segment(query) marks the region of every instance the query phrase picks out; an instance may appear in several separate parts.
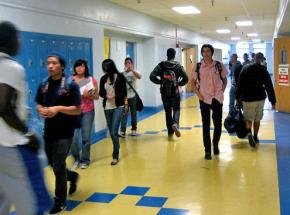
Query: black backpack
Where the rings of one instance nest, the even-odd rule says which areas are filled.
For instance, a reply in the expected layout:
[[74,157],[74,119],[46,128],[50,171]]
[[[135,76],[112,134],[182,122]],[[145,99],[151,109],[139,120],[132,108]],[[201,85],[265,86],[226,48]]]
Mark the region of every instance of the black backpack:
[[[219,73],[220,78],[223,83],[223,85],[225,81],[223,77],[222,76],[222,66],[220,62],[218,61],[216,61],[215,66],[216,69]],[[197,80],[200,84],[200,70],[201,64],[200,62],[196,64],[196,68],[195,72],[197,73]]]
[[165,67],[162,63],[160,65],[162,69],[161,86],[160,90],[162,95],[167,98],[171,98],[176,96],[179,92],[178,86],[177,79],[175,72],[175,71],[178,66],[177,64],[174,68],[169,68]]

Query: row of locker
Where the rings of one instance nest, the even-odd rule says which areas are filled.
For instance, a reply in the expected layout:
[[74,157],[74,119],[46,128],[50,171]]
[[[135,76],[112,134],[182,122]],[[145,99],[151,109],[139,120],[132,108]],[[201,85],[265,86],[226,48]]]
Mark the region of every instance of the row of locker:
[[36,113],[34,100],[39,83],[46,77],[48,76],[47,67],[46,68],[47,55],[52,52],[57,52],[63,55],[66,61],[66,66],[65,73],[69,75],[73,75],[73,67],[75,60],[81,58],[87,60],[90,71],[93,71],[92,64],[92,39],[88,38],[84,38],[67,36],[26,32],[21,32],[20,38],[21,48],[19,53],[16,57],[19,62],[23,65],[26,71],[27,95],[27,101],[31,109],[31,116],[32,124],[39,124],[39,118],[37,113]]

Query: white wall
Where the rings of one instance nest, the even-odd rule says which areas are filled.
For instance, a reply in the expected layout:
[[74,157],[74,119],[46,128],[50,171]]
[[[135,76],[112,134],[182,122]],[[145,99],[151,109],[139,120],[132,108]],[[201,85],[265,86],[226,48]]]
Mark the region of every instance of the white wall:
[[[103,39],[105,30],[109,29],[115,31],[125,33],[123,36],[117,35],[113,37],[111,47],[111,56],[115,61],[119,69],[122,70],[125,56],[125,41],[129,34],[136,36],[137,46],[137,68],[143,73],[143,79],[138,84],[138,90],[143,99],[146,106],[157,106],[161,104],[158,86],[152,84],[149,80],[149,74],[160,61],[166,59],[166,50],[170,47],[175,47],[175,25],[137,12],[114,4],[104,0],[51,0],[47,1],[33,0],[1,0],[0,5],[0,20],[8,20],[14,22],[21,30],[25,31],[85,37],[92,38],[93,42],[93,61],[94,75],[98,81],[103,74],[101,67],[101,63],[103,60]],[[211,39],[185,29],[178,28],[178,40],[190,44],[214,43],[224,46],[226,45]],[[104,116],[100,101],[96,101],[96,130],[104,129],[106,125]],[[181,55],[179,51],[177,53],[177,60],[181,62]]]

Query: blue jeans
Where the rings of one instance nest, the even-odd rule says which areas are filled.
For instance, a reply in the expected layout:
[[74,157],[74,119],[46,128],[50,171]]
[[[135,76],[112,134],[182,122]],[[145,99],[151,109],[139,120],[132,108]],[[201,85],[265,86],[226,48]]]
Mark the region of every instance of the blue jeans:
[[119,140],[118,131],[120,124],[122,116],[124,109],[123,105],[122,107],[118,107],[114,109],[106,110],[104,110],[108,128],[113,144],[113,153],[112,155],[113,159],[119,159],[119,147],[120,149]]
[[[89,164],[90,162],[90,158],[91,138],[91,132],[95,113],[93,109],[93,111],[82,113],[81,118],[81,128],[76,128],[74,134],[73,143],[71,148],[73,157],[76,161],[80,161],[82,163]],[[80,156],[79,141],[80,132],[81,132],[82,144],[82,151]]]
[[229,97],[229,112],[231,112],[234,108],[235,104],[235,100],[236,96],[235,95],[236,91],[236,87],[232,85],[230,90]]
[[[131,115],[131,123],[132,129],[130,130],[137,130],[137,112],[136,108],[137,104],[137,98],[136,96],[132,98],[129,98],[128,101],[128,105]],[[122,116],[121,127],[121,132],[126,132],[127,122],[128,117],[128,113],[127,113]]]

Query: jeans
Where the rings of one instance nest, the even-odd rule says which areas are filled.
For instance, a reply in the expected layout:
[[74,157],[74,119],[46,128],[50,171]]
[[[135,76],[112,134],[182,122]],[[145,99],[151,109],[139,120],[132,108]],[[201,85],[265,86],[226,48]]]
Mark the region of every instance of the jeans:
[[174,132],[173,128],[172,130],[172,125],[176,123],[179,128],[180,109],[180,97],[171,98],[169,99],[165,99],[163,96],[162,99],[165,112],[166,122],[167,130],[168,134],[173,134]]
[[[131,123],[132,129],[130,130],[137,130],[137,112],[136,108],[137,104],[137,96],[135,96],[133,97],[128,99],[128,105],[131,115]],[[121,125],[121,132],[126,132],[127,122],[128,117],[128,113],[127,113],[122,116]]]
[[210,126],[210,111],[212,108],[212,116],[214,127],[213,146],[217,148],[220,139],[222,127],[222,110],[223,104],[218,101],[219,100],[213,99],[211,105],[207,104],[202,101],[200,101],[200,107],[202,119],[203,129],[203,140],[205,151],[211,153],[211,147]]
[[68,138],[70,139],[47,140],[45,140],[45,150],[49,165],[53,168],[53,171],[56,179],[55,182],[55,201],[60,203],[64,203],[66,201],[67,193],[67,181],[72,181],[77,173],[66,169],[66,158],[70,148],[72,142],[72,138]]
[[[93,111],[82,113],[81,118],[81,130],[80,128],[76,128],[74,134],[73,143],[71,148],[73,157],[76,161],[80,161],[82,163],[88,164],[90,163],[90,159],[91,139],[91,132],[93,124],[95,112]],[[79,137],[81,131],[82,145],[82,150],[81,155],[80,157],[79,141]]]
[[105,111],[104,110],[107,123],[107,124],[110,134],[113,144],[113,153],[112,155],[113,159],[119,159],[119,147],[120,149],[119,140],[118,132],[122,116],[124,109],[123,105],[122,107],[118,107],[114,109],[106,110]]
[[230,90],[229,97],[229,111],[230,113],[233,109],[234,111],[235,101],[236,96],[235,95],[236,91],[236,87],[232,85]]

